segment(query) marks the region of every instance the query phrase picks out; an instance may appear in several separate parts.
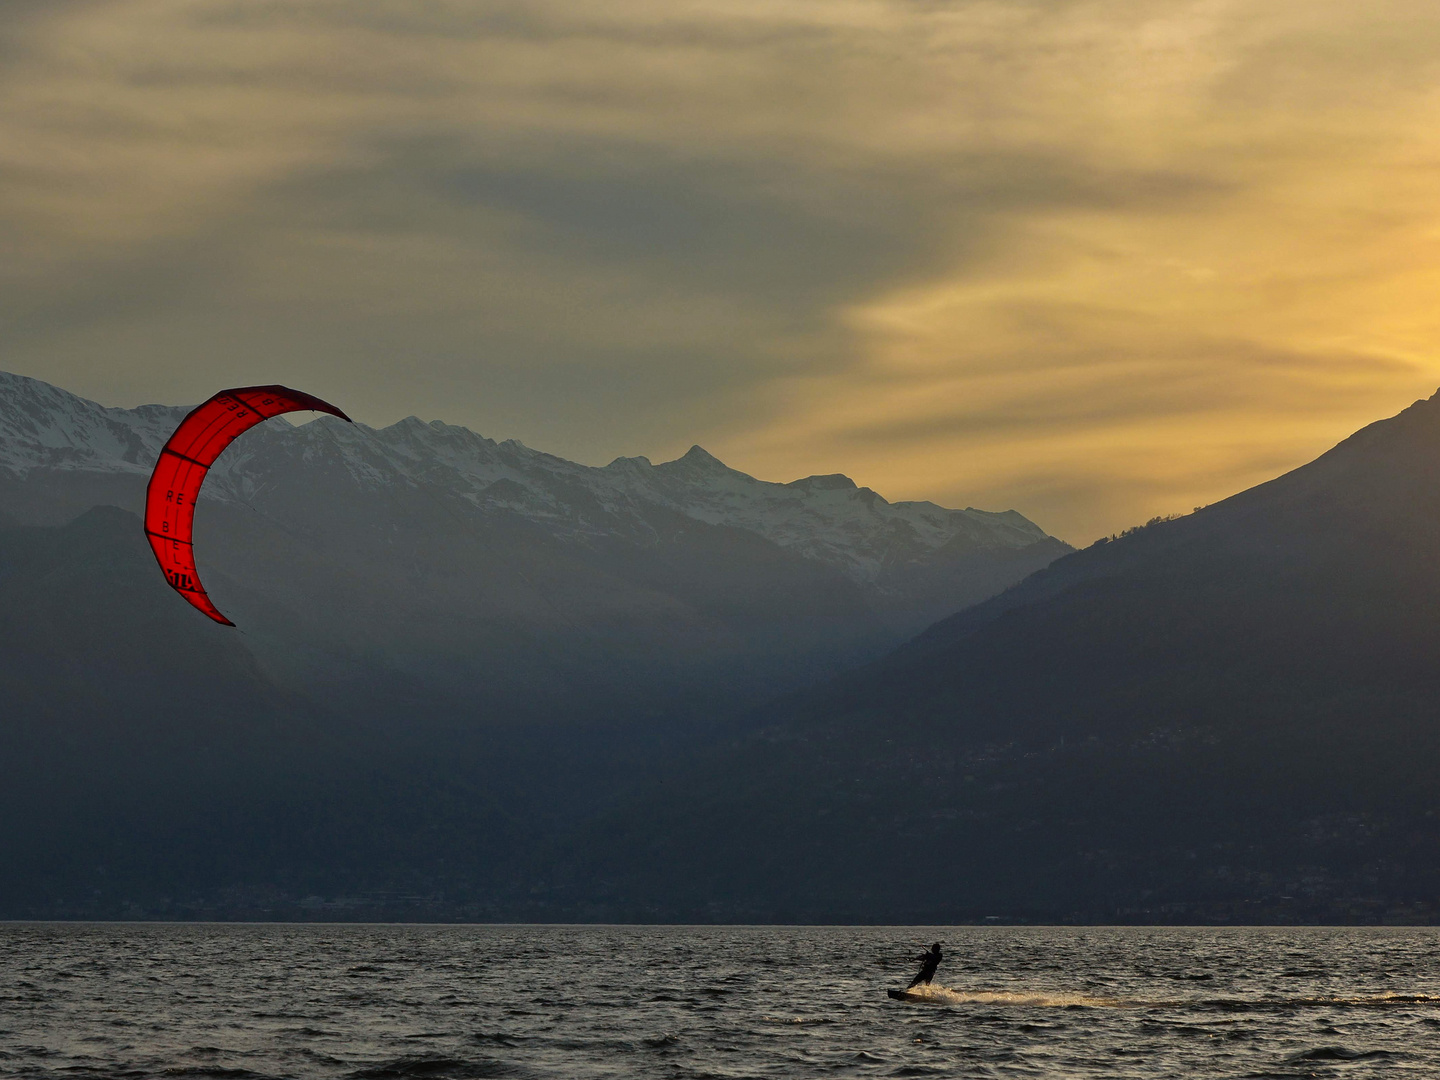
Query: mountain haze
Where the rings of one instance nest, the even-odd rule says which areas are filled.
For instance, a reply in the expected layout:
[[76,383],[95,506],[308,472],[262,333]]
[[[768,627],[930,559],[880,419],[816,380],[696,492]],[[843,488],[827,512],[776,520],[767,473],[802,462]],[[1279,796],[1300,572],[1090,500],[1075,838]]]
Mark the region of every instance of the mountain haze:
[[[944,620],[886,659],[771,709],[766,730],[706,759],[669,791],[659,789],[587,832],[578,874],[617,882],[617,900],[667,905],[681,917],[718,904],[740,917],[861,918],[879,909],[898,922],[982,917],[1284,920],[1429,919],[1440,896],[1440,546],[1440,396],[1363,430],[1307,466],[1183,518],[1157,522],[1065,557],[995,598]],[[760,855],[747,840],[756,834],[776,838]]]
[[206,583],[243,633],[208,624],[164,587],[135,517],[149,461],[184,409],[112,410],[12,376],[0,404],[0,671],[6,693],[0,812],[17,825],[0,839],[0,907],[6,914],[879,921],[983,919],[1219,921],[1427,921],[1440,915],[1440,395],[1366,428],[1307,466],[1182,518],[1156,521],[1076,553],[1017,516],[886,501],[836,475],[772,485],[730,470],[699,448],[661,466],[631,458],[593,469],[438,423],[264,425],[237,443],[211,477],[196,526]]
[[275,420],[244,435],[210,471],[196,518],[197,555],[208,590],[241,632],[209,624],[166,587],[144,543],[138,517],[151,464],[185,407],[106,408],[34,380],[0,374],[0,578],[11,645],[4,668],[15,774],[8,798],[18,819],[42,823],[9,839],[20,866],[50,866],[56,851],[86,852],[60,868],[11,877],[8,911],[43,912],[60,897],[119,897],[116,866],[130,867],[124,894],[147,909],[180,886],[134,867],[163,865],[165,851],[205,851],[183,861],[193,889],[260,885],[293,897],[358,889],[431,894],[443,879],[469,896],[493,896],[534,872],[519,858],[680,749],[702,745],[767,697],[877,656],[938,616],[994,593],[1070,549],[1017,514],[890,502],[838,475],[770,484],[730,469],[698,447],[672,463],[626,457],[596,469],[415,417],[379,430],[326,418],[297,427]]
[[[206,481],[196,529],[201,569],[222,610],[229,610],[251,637],[249,644],[276,675],[299,687],[313,678],[343,687],[360,675],[359,693],[372,694],[376,678],[417,679],[469,701],[479,681],[526,712],[551,689],[534,681],[568,672],[590,683],[579,693],[594,702],[597,685],[634,682],[639,670],[675,690],[691,680],[717,678],[752,696],[795,684],[866,655],[877,654],[935,619],[997,591],[1069,549],[1014,512],[947,510],[929,503],[891,503],[842,476],[812,477],[786,485],[759,481],[725,466],[697,446],[679,460],[653,466],[643,458],[621,458],[604,468],[585,467],[509,442],[494,443],[465,429],[412,418],[379,430],[330,418],[293,428],[281,420],[253,430],[226,453]],[[138,410],[106,409],[38,381],[0,375],[0,512],[24,524],[60,524],[92,505],[113,504],[137,512],[157,449],[187,410],[149,405]],[[620,693],[616,708],[628,708],[632,695],[611,685],[600,685],[601,695]]]

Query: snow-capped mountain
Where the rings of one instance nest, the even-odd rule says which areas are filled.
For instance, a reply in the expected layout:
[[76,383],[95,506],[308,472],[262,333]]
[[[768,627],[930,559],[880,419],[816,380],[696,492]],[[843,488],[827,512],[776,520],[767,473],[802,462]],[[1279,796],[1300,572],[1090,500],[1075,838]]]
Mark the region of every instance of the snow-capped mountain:
[[[186,407],[109,408],[32,379],[0,375],[0,745],[0,812],[38,853],[71,852],[84,898],[112,894],[85,875],[145,863],[143,850],[268,859],[293,836],[296,867],[378,867],[388,885],[455,864],[475,888],[503,888],[557,820],[587,818],[615,792],[650,782],[651,769],[743,730],[762,702],[876,658],[938,618],[993,595],[1068,551],[1021,516],[889,501],[836,475],[772,484],[730,469],[699,448],[663,465],[632,457],[594,468],[456,427],[411,418],[379,430],[326,417],[296,426],[281,417],[254,428],[225,451],[208,478],[195,524],[197,566],[211,597],[238,629],[215,625],[173,593],[156,566],[138,518],[152,464]],[[89,848],[68,821],[92,822],[128,840]],[[175,821],[191,832],[125,845]]]
[[41,381],[0,371],[0,472],[19,478],[39,469],[80,469],[148,475],[161,447],[188,410],[182,407],[146,406],[132,410],[105,407]]
[[[875,656],[944,616],[993,595],[1070,550],[1019,515],[890,502],[838,475],[771,484],[730,469],[698,447],[663,465],[632,457],[594,468],[454,426],[410,418],[380,429],[326,417],[296,426],[280,417],[252,429],[222,454],[206,482],[196,520],[197,561],[212,598],[244,631],[244,647],[269,679],[305,696],[324,685],[328,698],[385,724],[418,708],[438,715],[670,717],[752,702]],[[139,515],[152,462],[188,407],[109,408],[33,379],[0,374],[0,531],[16,524],[59,528],[106,504]],[[135,519],[135,578],[184,619],[192,614],[153,571]],[[108,609],[98,617],[123,626],[126,614]],[[398,712],[376,703],[408,701]]]
[[[584,466],[530,448],[515,440],[496,442],[461,427],[411,417],[379,430],[326,417],[297,427],[276,419],[247,434],[219,460],[204,490],[209,499],[248,501],[283,468],[325,461],[340,467],[361,487],[408,485],[445,491],[486,512],[515,514],[540,526],[557,539],[575,542],[620,537],[643,546],[659,539],[652,512],[659,507],[706,524],[745,530],[883,592],[895,589],[897,574],[956,554],[1015,553],[1041,543],[1056,556],[1065,549],[1019,513],[945,508],[929,502],[891,502],[840,474],[813,476],[787,483],[766,482],[729,468],[697,445],[677,460],[656,465],[643,457],[621,457],[603,467]],[[188,408],[152,404],[131,410],[102,406],[40,381],[0,372],[0,471],[20,480],[42,472],[81,471],[146,476],[166,439]]]

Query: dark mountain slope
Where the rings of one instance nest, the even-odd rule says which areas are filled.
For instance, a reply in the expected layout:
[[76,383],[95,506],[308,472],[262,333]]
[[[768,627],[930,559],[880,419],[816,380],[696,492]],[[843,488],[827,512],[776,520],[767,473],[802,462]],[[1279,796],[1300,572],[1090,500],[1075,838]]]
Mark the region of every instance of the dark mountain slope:
[[989,602],[938,623],[899,653],[901,657],[954,642],[1009,610],[1054,595],[1081,582],[1126,574],[1199,573],[1214,577],[1230,572],[1267,574],[1283,580],[1343,565],[1352,574],[1376,573],[1388,580],[1424,581],[1435,576],[1428,568],[1440,524],[1440,397],[1416,403],[1397,416],[1366,427],[1308,465],[1183,518],[1130,531],[1120,543],[1101,543],[1054,564]]
[[482,773],[472,756],[469,775],[437,767],[455,744],[376,738],[361,726],[271,682],[257,665],[239,634],[193,617],[159,578],[134,514],[102,506],[61,527],[22,527],[0,531],[0,783],[0,907],[7,915],[186,911],[184,903],[202,896],[213,906],[217,890],[282,891],[293,897],[396,883],[411,892],[448,858],[496,870],[503,854],[529,842],[524,825],[496,809],[505,792],[500,764]]
[[993,600],[947,620],[884,661],[774,711],[768,731],[674,782],[684,797],[654,790],[586,836],[580,874],[612,880],[616,901],[694,915],[708,898],[739,917],[941,919],[1004,912],[1113,917],[1117,911],[1178,918],[1363,918],[1399,904],[1440,899],[1440,574],[1440,398],[1364,430],[1302,469],[1179,520],[1157,523],[1063,559]]

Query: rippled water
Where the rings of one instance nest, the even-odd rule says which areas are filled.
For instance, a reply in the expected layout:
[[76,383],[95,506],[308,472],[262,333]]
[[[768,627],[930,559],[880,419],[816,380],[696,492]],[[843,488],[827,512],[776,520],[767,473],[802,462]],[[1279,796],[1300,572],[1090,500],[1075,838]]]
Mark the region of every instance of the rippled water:
[[[0,1075],[30,1077],[807,1077],[816,1076],[1097,1077],[1279,1077],[1440,1076],[1440,932],[1428,929],[1304,929],[394,926],[75,924],[0,924]],[[920,945],[944,940],[948,957],[926,1004],[894,1003],[883,992],[909,980]]]

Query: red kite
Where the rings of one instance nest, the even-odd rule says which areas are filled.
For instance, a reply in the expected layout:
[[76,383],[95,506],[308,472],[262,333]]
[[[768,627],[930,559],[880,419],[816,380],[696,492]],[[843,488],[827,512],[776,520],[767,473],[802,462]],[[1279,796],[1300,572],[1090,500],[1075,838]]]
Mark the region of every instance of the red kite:
[[250,428],[274,416],[295,411],[320,411],[350,421],[343,411],[318,398],[280,385],[228,389],[218,393],[186,415],[161,451],[148,486],[144,526],[147,538],[169,584],[194,606],[214,620],[228,626],[235,625],[214,606],[200,582],[193,554],[192,532],[195,502],[210,467],[229,444]]

